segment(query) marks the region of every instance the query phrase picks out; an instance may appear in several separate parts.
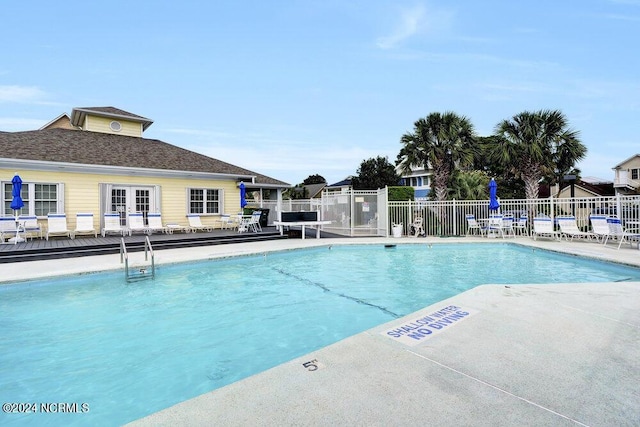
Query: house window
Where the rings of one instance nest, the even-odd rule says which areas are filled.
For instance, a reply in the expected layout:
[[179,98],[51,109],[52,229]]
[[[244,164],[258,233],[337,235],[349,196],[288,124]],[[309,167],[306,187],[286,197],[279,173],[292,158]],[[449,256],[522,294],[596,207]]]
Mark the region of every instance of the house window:
[[[17,213],[23,215],[28,215],[45,216],[49,213],[63,212],[62,206],[62,195],[61,184],[31,183],[22,183],[21,196],[24,203],[23,208]],[[3,215],[13,215],[14,213],[10,206],[12,201],[12,184],[6,181],[3,186]]]
[[221,204],[221,190],[215,189],[199,189],[193,188],[188,191],[189,197],[188,203],[189,209],[189,214],[220,214],[221,212],[220,208]]
[[37,216],[44,216],[51,212],[57,212],[58,200],[57,195],[58,193],[56,184],[33,184],[35,188],[35,196],[33,200],[34,204],[34,214]]
[[640,169],[631,169],[631,179],[634,180],[638,180],[639,178],[640,173]]

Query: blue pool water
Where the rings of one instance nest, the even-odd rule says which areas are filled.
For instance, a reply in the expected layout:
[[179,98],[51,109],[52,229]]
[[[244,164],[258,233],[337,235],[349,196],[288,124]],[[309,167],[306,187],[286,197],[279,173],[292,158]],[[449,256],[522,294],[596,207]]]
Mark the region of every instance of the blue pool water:
[[[238,258],[159,267],[156,280],[125,284],[122,272],[93,274],[0,286],[0,401],[36,404],[22,409],[37,409],[37,414],[0,413],[0,425],[119,425],[228,384],[482,284],[640,281],[640,270],[632,268],[506,244],[400,245],[391,249],[378,245],[325,247]],[[88,411],[84,413],[40,413],[42,409]],[[39,405],[48,403],[65,403],[57,406]]]

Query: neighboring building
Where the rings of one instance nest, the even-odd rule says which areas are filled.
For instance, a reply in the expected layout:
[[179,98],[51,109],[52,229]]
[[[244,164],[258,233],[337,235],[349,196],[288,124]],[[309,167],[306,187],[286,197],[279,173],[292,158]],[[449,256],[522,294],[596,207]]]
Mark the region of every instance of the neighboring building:
[[70,117],[65,114],[58,117],[39,130],[19,132],[0,132],[0,182],[2,186],[0,214],[11,215],[11,180],[16,172],[23,180],[23,198],[25,205],[21,213],[35,215],[42,220],[51,212],[66,212],[71,228],[77,212],[93,212],[96,226],[102,228],[102,213],[118,212],[126,226],[126,212],[161,212],[164,222],[186,224],[186,214],[199,213],[204,224],[214,225],[223,213],[235,214],[240,211],[239,183],[244,181],[248,192],[259,193],[263,199],[281,200],[282,190],[291,187],[287,183],[159,140],[142,138],[143,133],[153,122],[146,118],[112,107],[74,108]]
[[[613,182],[592,177],[585,177],[573,183],[573,197],[579,198],[600,197],[607,197],[615,195],[614,185]],[[552,187],[551,194],[554,198],[571,198],[572,196],[571,184],[566,182]]]
[[316,184],[312,184],[304,185],[303,188],[304,188],[306,193],[310,199],[319,198],[323,197],[322,196],[322,192],[325,188],[328,185],[325,183],[320,183]]
[[414,196],[416,200],[421,199],[427,199],[431,186],[431,171],[421,167],[411,167],[411,173],[407,174],[401,174],[401,185],[406,186],[410,186],[414,188]]
[[617,194],[623,195],[634,194],[639,194],[640,186],[640,154],[635,154],[635,155],[627,159],[613,168],[615,172],[614,185]]
[[352,181],[352,177],[350,176],[343,180],[333,184],[325,186],[324,189],[325,190],[329,192],[343,192],[347,191],[351,189]]

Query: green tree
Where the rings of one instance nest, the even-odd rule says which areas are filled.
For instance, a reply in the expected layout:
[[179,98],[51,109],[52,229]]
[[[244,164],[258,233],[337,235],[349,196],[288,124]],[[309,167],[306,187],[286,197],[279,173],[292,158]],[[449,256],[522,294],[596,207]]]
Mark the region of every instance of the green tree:
[[377,156],[376,158],[372,158],[363,161],[357,171],[357,175],[352,178],[352,187],[357,190],[373,190],[390,186],[394,186],[399,185],[400,177],[396,171],[395,166],[390,163],[387,157]]
[[472,171],[455,171],[452,176],[449,191],[449,198],[459,200],[480,200],[488,198],[488,184],[490,179],[488,175],[482,171],[476,170]]
[[521,199],[525,198],[524,182],[519,178],[514,176],[511,170],[512,168],[491,160],[491,153],[500,140],[499,136],[494,135],[486,137],[478,137],[478,150],[473,169],[482,171],[489,177],[494,177],[498,183],[499,193],[501,198],[510,199]]
[[304,185],[321,184],[325,184],[327,183],[326,179],[322,176],[318,174],[308,176],[302,183]]
[[432,190],[437,201],[447,200],[448,184],[453,171],[457,167],[466,168],[472,165],[477,151],[473,126],[469,119],[451,112],[440,113],[434,112],[414,123],[414,132],[402,135],[401,140],[402,147],[398,156],[397,162],[403,173],[410,173],[412,167],[422,167],[432,169]]
[[538,198],[540,181],[545,178],[552,182],[556,182],[559,175],[573,168],[574,164],[586,155],[587,149],[580,141],[578,132],[568,128],[568,122],[565,116],[559,110],[542,110],[534,112],[526,111],[518,114],[511,119],[500,122],[496,128],[497,141],[490,153],[490,159],[505,167],[516,177],[524,181],[526,198],[531,199]]

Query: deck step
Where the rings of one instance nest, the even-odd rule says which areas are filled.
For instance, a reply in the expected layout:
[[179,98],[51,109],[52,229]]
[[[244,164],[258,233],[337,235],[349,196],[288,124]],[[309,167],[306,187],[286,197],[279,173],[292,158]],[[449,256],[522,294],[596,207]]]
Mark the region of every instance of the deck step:
[[[120,254],[120,244],[119,239],[111,239],[111,242],[88,243],[84,245],[73,245],[49,246],[37,248],[10,248],[13,250],[0,252],[0,264],[18,262],[79,257],[101,255]],[[281,235],[277,232],[265,232],[256,234],[237,234],[213,235],[189,233],[177,237],[152,241],[154,250],[172,249],[248,242],[283,239],[288,237]],[[144,251],[144,241],[127,241],[127,252],[137,252]]]

